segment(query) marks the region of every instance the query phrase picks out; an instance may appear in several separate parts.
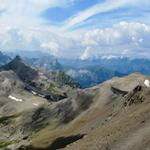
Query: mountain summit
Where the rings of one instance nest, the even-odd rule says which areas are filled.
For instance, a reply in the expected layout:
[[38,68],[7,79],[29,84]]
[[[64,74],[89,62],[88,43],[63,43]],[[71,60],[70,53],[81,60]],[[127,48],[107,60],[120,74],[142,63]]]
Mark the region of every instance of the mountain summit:
[[0,67],[0,70],[3,71],[13,71],[25,85],[25,89],[34,94],[45,98],[51,101],[56,101],[66,98],[66,90],[68,90],[68,88],[76,87],[76,83],[67,75],[61,71],[62,72],[57,72],[53,71],[46,74],[27,64],[25,62],[20,56],[16,56],[11,62]]
[[12,61],[5,65],[1,67],[1,70],[5,70],[6,71],[11,70],[15,72],[19,77],[21,80],[26,81],[30,81],[34,79],[38,76],[38,72],[37,71],[26,64],[25,63],[21,58],[20,56],[16,56]]

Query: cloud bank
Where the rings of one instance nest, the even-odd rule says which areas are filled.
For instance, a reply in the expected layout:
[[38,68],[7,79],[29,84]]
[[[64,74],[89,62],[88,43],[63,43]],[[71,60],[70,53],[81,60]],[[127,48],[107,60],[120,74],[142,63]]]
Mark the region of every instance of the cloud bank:
[[55,32],[48,28],[42,29],[35,29],[21,30],[17,28],[5,28],[5,30],[0,30],[0,41],[1,49],[5,49],[10,50],[13,46],[13,50],[21,50],[19,49],[28,50],[41,50],[49,53],[59,57],[66,57],[70,58],[71,57],[85,59],[96,57],[105,56],[113,56],[136,57],[149,57],[150,49],[150,43],[148,42],[150,39],[150,26],[141,23],[133,22],[127,23],[129,22],[121,22],[116,24],[109,28],[103,29],[95,29],[83,31],[77,31],[69,33],[61,31],[55,35]]
[[[1,5],[0,6],[0,49],[4,51],[18,50],[40,50],[49,53],[58,57],[77,58],[86,59],[96,57],[117,57],[121,56],[130,57],[142,57],[146,58],[149,57],[150,49],[150,43],[148,42],[150,39],[150,25],[148,21],[150,17],[149,14],[150,3],[149,0],[105,0],[101,2],[96,3],[92,6],[79,12],[58,25],[48,24],[48,21],[41,17],[41,15],[45,10],[53,8],[63,8],[73,6],[73,4],[82,0],[14,0],[0,0]],[[117,19],[114,24],[112,19],[111,21],[113,23],[108,26],[110,27],[99,27],[102,22],[102,21],[106,22],[111,20],[96,20],[97,25],[98,27],[89,26],[85,23],[89,19],[95,17],[95,15],[99,15],[110,14],[117,10],[125,10],[130,8],[136,12],[141,12],[142,16],[135,18],[130,17],[130,19],[123,21],[120,17],[118,22]],[[80,24],[83,24],[82,28],[71,30],[71,29]],[[124,14],[129,12],[124,11]],[[108,19],[111,19],[109,16]]]
[[101,29],[97,29],[91,30],[85,33],[82,43],[86,48],[82,55],[81,56],[82,60],[84,57],[86,58],[104,56],[116,56],[121,57],[119,56],[128,57],[143,57],[147,58],[149,57],[150,49],[150,43],[148,42],[150,39],[150,26],[144,24],[133,22],[130,23],[126,22],[121,22],[118,24],[114,24],[111,28]]

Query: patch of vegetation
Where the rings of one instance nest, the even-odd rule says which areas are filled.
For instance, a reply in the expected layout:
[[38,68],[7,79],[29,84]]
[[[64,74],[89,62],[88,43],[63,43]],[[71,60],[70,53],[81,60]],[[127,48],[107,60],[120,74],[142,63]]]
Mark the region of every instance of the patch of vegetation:
[[0,148],[3,148],[13,144],[17,143],[17,141],[0,141]]
[[50,83],[49,86],[49,90],[51,90],[55,88],[55,85],[52,83]]
[[74,79],[70,77],[70,76],[66,74],[62,71],[59,71],[59,72],[57,76],[57,81],[61,86],[66,85],[68,85],[72,87],[79,87],[79,84],[78,83],[74,81]]
[[53,94],[57,96],[58,95],[64,96],[64,93],[59,89],[52,83],[50,83],[48,90]]
[[20,113],[17,114],[8,116],[1,117],[0,120],[0,124],[5,124],[5,125],[9,123],[12,119],[16,118],[22,114]]
[[1,117],[0,120],[0,124],[7,124],[11,121],[9,120],[14,116],[4,116],[6,117]]

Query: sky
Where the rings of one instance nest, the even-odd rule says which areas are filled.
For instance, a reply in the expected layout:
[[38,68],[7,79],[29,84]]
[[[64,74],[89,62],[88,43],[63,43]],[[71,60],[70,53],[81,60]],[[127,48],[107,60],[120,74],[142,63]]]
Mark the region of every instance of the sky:
[[32,51],[42,51],[58,57],[69,58],[79,58],[83,60],[93,58],[97,58],[102,57],[106,58],[123,57],[127,57],[150,58],[150,0],[0,0],[0,50],[5,51],[19,51],[23,50]]

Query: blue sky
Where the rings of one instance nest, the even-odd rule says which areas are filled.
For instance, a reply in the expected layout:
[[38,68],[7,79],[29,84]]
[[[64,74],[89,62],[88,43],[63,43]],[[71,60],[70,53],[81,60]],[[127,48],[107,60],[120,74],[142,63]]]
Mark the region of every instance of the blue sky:
[[68,57],[86,59],[90,57],[109,56],[148,57],[150,53],[150,44],[146,41],[150,40],[150,0],[0,0],[1,5],[0,6],[0,48],[4,51],[19,50],[40,50],[49,53],[58,57]]
[[[100,27],[104,28],[109,26],[120,21],[133,21],[144,22],[148,24],[149,24],[149,17],[150,7],[140,4],[142,5],[139,7],[140,3],[138,6],[131,4],[131,6],[128,0],[126,5],[120,5],[120,7],[113,8],[107,11],[108,10],[101,11],[103,12],[96,13],[90,16],[78,23],[77,23],[71,27],[76,29],[79,27],[85,28],[88,27],[88,29],[91,25],[92,29],[94,27]],[[47,24],[52,24],[57,26],[61,26],[63,25],[65,21],[69,20],[71,17],[72,19],[82,12],[86,11],[94,6],[100,5],[99,6],[101,10],[101,8],[100,4],[103,5],[104,3],[108,3],[107,5],[112,2],[110,2],[107,0],[78,0],[76,1],[70,5],[65,7],[61,7],[47,8],[41,15],[41,17],[42,19],[43,17]],[[114,0],[110,0],[112,1]],[[84,26],[83,24],[84,22]],[[81,27],[80,25],[81,23]]]
[[103,0],[80,0],[76,1],[72,4],[69,6],[63,7],[59,7],[49,8],[44,11],[41,16],[42,17],[44,17],[49,23],[60,24],[69,18],[77,14],[78,12],[83,11],[86,9],[87,9],[96,4],[105,1]]

